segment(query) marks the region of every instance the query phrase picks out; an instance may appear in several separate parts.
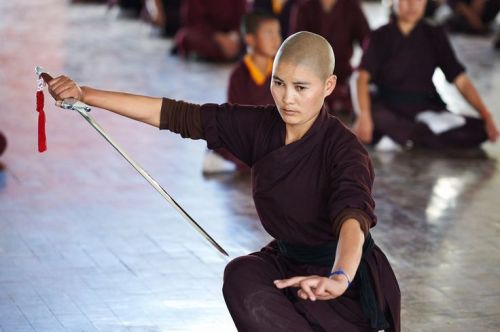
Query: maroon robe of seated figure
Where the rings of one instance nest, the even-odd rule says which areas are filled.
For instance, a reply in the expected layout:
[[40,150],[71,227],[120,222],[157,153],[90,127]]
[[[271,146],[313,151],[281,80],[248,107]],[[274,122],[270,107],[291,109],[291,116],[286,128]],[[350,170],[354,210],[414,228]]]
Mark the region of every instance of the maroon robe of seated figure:
[[338,0],[329,12],[325,12],[319,0],[311,0],[297,3],[292,10],[290,22],[290,33],[301,31],[309,31],[323,36],[332,46],[335,56],[335,68],[334,73],[337,77],[337,85],[334,91],[326,100],[329,110],[335,114],[339,112],[352,112],[352,105],[349,90],[348,82],[353,70],[350,63],[353,53],[353,42],[361,45],[370,32],[369,26],[358,0]]
[[275,5],[276,1],[270,0],[255,0],[253,3],[253,9],[265,10],[274,14],[279,18],[281,29],[281,34],[284,39],[290,35],[289,30],[289,26],[291,10],[296,2],[304,0],[288,0],[283,6],[279,6]]
[[252,168],[253,197],[259,217],[265,230],[276,239],[260,251],[235,259],[227,265],[224,276],[223,294],[238,331],[376,331],[373,321],[367,318],[361,302],[367,283],[361,276],[368,276],[368,283],[373,295],[373,308],[379,310],[378,320],[386,320],[390,325],[387,331],[400,331],[400,293],[397,281],[386,256],[373,242],[369,250],[364,251],[362,261],[352,284],[342,296],[333,300],[315,302],[298,298],[296,289],[276,289],[273,280],[305,275],[328,275],[335,261],[335,252],[327,256],[326,262],[320,263],[306,257],[299,261],[282,248],[297,246],[307,252],[337,242],[342,223],[351,217],[358,220],[368,239],[371,239],[368,229],[377,223],[371,191],[374,176],[371,161],[366,151],[354,135],[336,118],[330,115],[323,109],[308,132],[298,141],[285,145],[285,125],[275,106],[246,106],[231,104],[198,106],[164,99],[160,128],[180,133],[183,137],[204,138],[211,149],[225,148]]
[[233,31],[239,33],[240,23],[246,11],[246,0],[184,0],[181,7],[181,28],[176,35],[176,44],[180,53],[184,55],[188,55],[194,53],[203,58],[212,61],[220,61],[227,60],[214,38],[215,33],[220,32],[227,33]]
[[428,126],[415,120],[419,113],[429,110],[437,112],[447,112],[446,105],[440,97],[432,80],[436,68],[440,68],[449,82],[453,82],[464,70],[463,65],[459,62],[443,29],[422,21],[417,24],[407,37],[402,33],[394,20],[371,33],[364,52],[360,68],[369,72],[376,91],[372,96],[372,116],[374,124],[374,143],[385,135],[402,145],[411,143],[430,148],[469,148],[476,147],[487,139],[483,120],[471,117],[464,117],[466,122],[463,126],[446,131],[438,135],[429,130]]
[[233,70],[230,76],[228,87],[227,100],[230,103],[249,105],[262,105],[275,104],[270,90],[272,66],[272,60],[270,60],[269,67],[266,73],[261,73],[257,68],[248,54]]
[[[266,73],[262,73],[252,61],[250,55],[246,55],[242,61],[234,68],[230,76],[228,87],[227,100],[230,103],[246,105],[266,105],[274,103],[270,89],[272,69],[272,60],[269,60],[269,65]],[[248,167],[225,149],[221,148],[214,150],[220,155],[227,160],[234,162],[237,166],[237,170],[248,170]]]

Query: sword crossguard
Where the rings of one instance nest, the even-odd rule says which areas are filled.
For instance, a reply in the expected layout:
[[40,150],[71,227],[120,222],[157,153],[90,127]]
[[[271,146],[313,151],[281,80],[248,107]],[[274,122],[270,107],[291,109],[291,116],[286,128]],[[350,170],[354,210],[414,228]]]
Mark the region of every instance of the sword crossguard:
[[77,111],[81,111],[90,112],[91,108],[87,105],[73,98],[68,98],[57,104],[60,107],[64,109],[72,110]]

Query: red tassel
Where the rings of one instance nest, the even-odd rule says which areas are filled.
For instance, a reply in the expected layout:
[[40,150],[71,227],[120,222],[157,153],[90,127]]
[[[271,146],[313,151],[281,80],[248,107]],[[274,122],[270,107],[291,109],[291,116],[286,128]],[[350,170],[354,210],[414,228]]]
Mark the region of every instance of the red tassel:
[[38,150],[40,153],[46,151],[47,148],[46,143],[46,139],[45,124],[46,122],[44,110],[44,97],[43,90],[38,90],[36,93],[36,110],[39,114],[38,119]]

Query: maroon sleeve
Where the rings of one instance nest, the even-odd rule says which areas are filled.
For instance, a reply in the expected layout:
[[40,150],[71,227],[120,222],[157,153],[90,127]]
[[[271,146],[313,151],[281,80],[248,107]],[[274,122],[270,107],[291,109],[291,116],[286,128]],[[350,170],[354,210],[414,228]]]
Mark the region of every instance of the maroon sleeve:
[[167,98],[163,98],[162,102],[160,118],[160,124],[159,129],[166,129],[181,135],[183,138],[200,139],[204,137],[201,121],[200,105],[171,99]]
[[368,22],[359,2],[357,1],[352,1],[353,8],[352,9],[352,19],[351,21],[353,25],[353,35],[354,39],[361,45],[363,45],[363,43],[370,33],[371,30],[369,26]]
[[302,5],[301,7],[301,2],[297,2],[297,3],[293,5],[292,9],[290,11],[289,34],[290,35],[297,32],[301,31],[305,31],[309,30],[308,27],[307,21],[308,17],[307,16],[307,12],[304,12],[304,9]]
[[199,27],[203,27],[207,26],[208,28],[208,23],[206,21],[204,13],[204,8],[203,1],[197,0],[183,0],[181,7],[181,21],[183,27],[192,27],[196,26]]
[[380,67],[382,63],[382,58],[380,50],[382,45],[378,45],[378,40],[376,32],[371,32],[365,40],[363,47],[363,53],[361,61],[358,69],[366,70],[373,78],[377,74]]
[[240,26],[243,18],[249,9],[249,5],[248,5],[246,0],[240,0],[240,1],[237,5],[235,18],[237,18],[236,23],[235,29],[234,30],[238,32],[240,31]]
[[439,28],[433,28],[434,32],[430,35],[434,37],[434,48],[435,46],[438,62],[438,66],[443,72],[448,82],[452,83],[459,75],[465,71],[465,68],[458,60],[447,35],[444,29],[439,27]]
[[329,181],[329,186],[331,191],[328,202],[329,210],[329,216],[332,221],[335,234],[338,235],[343,222],[351,218],[358,220],[362,229],[366,234],[370,228],[376,224],[376,217],[374,213],[374,208],[375,204],[371,194],[374,177],[374,173],[371,160],[367,152],[352,132],[339,123],[336,131],[334,143],[329,154],[331,158],[329,161],[330,168]]
[[254,106],[231,104],[225,104],[220,105],[214,104],[206,104],[201,106],[201,118],[204,136],[209,149],[225,148],[240,160],[250,166],[253,164],[253,157],[254,143],[256,135],[266,122],[266,118],[276,112],[273,106]]
[[227,102],[232,103],[241,103],[241,100],[243,100],[242,92],[244,93],[241,88],[241,85],[239,71],[240,66],[237,66],[233,71],[230,76],[230,77],[228,85],[227,98]]

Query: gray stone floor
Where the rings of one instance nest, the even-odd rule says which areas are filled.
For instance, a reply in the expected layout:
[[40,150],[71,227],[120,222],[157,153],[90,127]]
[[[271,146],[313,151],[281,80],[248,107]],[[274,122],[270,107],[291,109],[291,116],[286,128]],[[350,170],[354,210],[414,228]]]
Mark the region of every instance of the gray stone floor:
[[[81,83],[112,90],[122,90],[201,102],[223,102],[230,66],[187,63],[168,56],[169,42],[152,37],[150,27],[140,22],[117,19],[116,11],[108,11],[102,6],[71,6],[64,0],[0,1],[0,128],[9,138],[8,150],[0,159],[4,169],[0,173],[0,331],[235,331],[220,291],[223,268],[228,261],[207,245],[101,137],[76,114],[62,111],[47,103],[48,152],[39,155],[36,150],[36,113],[34,109],[35,65],[42,65],[54,74],[65,73]],[[377,177],[375,188],[379,224],[373,232],[376,240],[388,255],[399,278],[403,296],[402,322],[404,331],[500,331],[500,172],[496,162],[500,157],[500,145],[486,144],[486,157],[459,156],[455,153],[373,154]],[[248,177],[228,175],[207,178],[201,175],[201,162],[205,147],[201,141],[183,141],[174,135],[95,110],[93,115],[125,149],[135,158],[235,257],[259,249],[269,238],[260,227],[251,199]],[[456,36],[453,42],[470,75],[498,120],[500,116],[500,54],[493,51],[490,40]],[[454,111],[469,112],[455,91],[436,74],[436,80]],[[377,4],[365,5],[371,24],[375,27],[385,22],[384,9]]]

